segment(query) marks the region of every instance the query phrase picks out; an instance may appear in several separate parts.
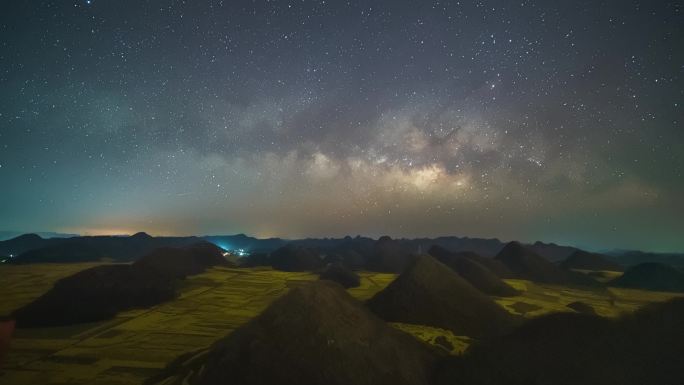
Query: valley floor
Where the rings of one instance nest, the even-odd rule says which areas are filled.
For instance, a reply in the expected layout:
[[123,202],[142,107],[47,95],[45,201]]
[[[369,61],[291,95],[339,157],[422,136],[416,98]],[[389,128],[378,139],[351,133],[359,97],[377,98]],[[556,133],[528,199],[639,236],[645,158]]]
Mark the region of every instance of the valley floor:
[[[282,272],[264,268],[242,269],[214,268],[202,274],[187,278],[179,299],[150,308],[125,312],[110,321],[66,327],[16,330],[11,345],[10,351],[0,371],[0,384],[139,384],[181,354],[204,348],[254,317],[291,287],[317,278],[316,274]],[[519,296],[495,299],[509,311],[529,317],[555,311],[572,311],[565,306],[573,301],[582,301],[594,307],[599,315],[616,316],[625,311],[632,311],[645,303],[666,300],[676,294],[610,288],[592,291],[588,290],[537,284],[520,280],[507,280],[510,284],[522,292]],[[55,281],[95,264],[42,264],[16,266],[0,265],[0,287],[3,292],[0,315],[5,315],[47,291]],[[419,325],[391,324],[397,328],[433,344],[438,336],[445,336],[452,346],[449,350],[456,355],[468,347],[468,338],[454,335],[444,330]],[[348,290],[350,294],[361,300],[366,300],[385,287],[395,278],[394,274],[361,272],[362,286]]]

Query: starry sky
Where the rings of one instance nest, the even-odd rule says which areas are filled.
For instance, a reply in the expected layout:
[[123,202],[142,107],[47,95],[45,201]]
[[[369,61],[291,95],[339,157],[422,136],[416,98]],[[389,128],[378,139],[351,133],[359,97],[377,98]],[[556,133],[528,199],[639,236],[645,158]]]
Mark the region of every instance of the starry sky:
[[354,235],[429,236],[450,235],[552,241],[596,249],[620,247],[659,251],[684,251],[684,19],[679,1],[410,1],[396,0],[334,1],[228,1],[63,0],[59,1],[2,1],[0,11],[0,229],[110,234],[144,231],[159,235],[245,233],[257,236],[306,237]]

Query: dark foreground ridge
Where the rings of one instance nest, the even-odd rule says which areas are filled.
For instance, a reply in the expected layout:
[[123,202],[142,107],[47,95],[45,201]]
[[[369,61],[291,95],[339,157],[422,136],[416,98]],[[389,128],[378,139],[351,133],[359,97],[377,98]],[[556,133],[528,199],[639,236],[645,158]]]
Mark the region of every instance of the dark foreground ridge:
[[610,384],[633,385],[659,385],[684,384],[684,357],[681,353],[684,349],[684,299],[679,298],[666,303],[649,305],[633,314],[617,320],[612,320],[584,314],[570,313],[557,313],[531,320],[508,336],[472,348],[464,357],[451,359],[442,366],[436,382],[440,385],[462,384],[473,385],[492,385],[496,384],[517,385],[601,385]]
[[610,285],[621,287],[649,290],[657,291],[680,292],[684,292],[684,273],[673,267],[664,264],[656,263],[644,263],[630,268],[621,276],[612,281]]
[[146,308],[172,299],[177,296],[178,279],[199,273],[210,267],[220,265],[228,265],[218,248],[212,244],[204,242],[181,249],[165,248],[154,251],[133,264],[105,265],[87,269],[60,280],[45,294],[13,313],[19,327],[38,327],[61,326],[107,319],[114,317],[118,312],[133,308]]
[[418,256],[395,281],[368,301],[368,307],[386,321],[429,325],[451,330],[457,335],[465,335],[477,338],[483,338],[501,334],[509,330],[515,323],[514,317],[490,298],[478,290],[448,267],[430,256]]
[[385,324],[345,291],[339,284],[322,280],[304,284],[277,300],[260,315],[205,351],[181,357],[169,366],[163,374],[152,379],[148,383],[203,385],[226,384],[259,385],[275,384],[312,385],[323,384],[336,385],[419,385],[428,384],[439,353],[416,339]]

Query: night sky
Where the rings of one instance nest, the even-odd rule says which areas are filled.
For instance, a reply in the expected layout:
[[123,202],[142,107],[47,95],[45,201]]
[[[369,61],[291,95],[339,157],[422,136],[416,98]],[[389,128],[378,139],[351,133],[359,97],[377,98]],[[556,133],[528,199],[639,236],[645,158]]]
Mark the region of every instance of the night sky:
[[427,236],[451,235],[551,241],[597,249],[618,247],[662,251],[684,251],[684,21],[681,2],[657,1],[339,1],[16,1],[1,1],[0,16],[0,230],[79,232],[85,234],[117,234],[144,231],[154,234],[232,234],[291,237],[356,235]]

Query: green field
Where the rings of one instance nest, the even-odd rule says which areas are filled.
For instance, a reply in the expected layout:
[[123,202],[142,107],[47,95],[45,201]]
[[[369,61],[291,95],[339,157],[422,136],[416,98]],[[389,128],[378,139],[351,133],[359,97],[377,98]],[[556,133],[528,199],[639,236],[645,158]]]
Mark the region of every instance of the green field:
[[523,315],[529,318],[553,312],[573,312],[566,305],[576,301],[581,301],[593,307],[598,315],[606,317],[616,317],[627,312],[632,312],[645,304],[655,302],[661,302],[684,294],[678,293],[668,293],[610,287],[593,289],[541,284],[523,280],[511,280],[504,280],[510,285],[521,292],[519,296],[498,298],[494,299],[512,313]]
[[[0,384],[138,384],[180,354],[206,347],[219,338],[227,334],[261,312],[269,303],[286,292],[288,288],[318,277],[313,273],[288,273],[265,269],[240,269],[214,268],[202,274],[185,279],[179,299],[149,309],[128,311],[109,321],[68,327],[16,330],[11,348],[0,375]],[[29,302],[47,290],[56,280],[93,265],[51,264],[50,265],[0,266],[3,290],[2,315],[18,307]],[[386,286],[395,276],[390,274],[362,273],[362,286],[350,291],[358,298],[367,299]]]
[[[11,350],[0,372],[0,384],[138,384],[181,354],[207,347],[214,341],[230,332],[261,312],[269,303],[286,292],[289,288],[317,278],[313,273],[287,273],[264,268],[243,269],[215,268],[202,274],[185,279],[179,299],[149,309],[128,311],[109,321],[68,327],[17,330],[12,341]],[[554,311],[571,311],[564,306],[575,301],[582,301],[594,306],[600,315],[616,316],[622,312],[631,311],[645,303],[665,300],[675,295],[668,293],[658,293],[624,289],[584,290],[537,284],[520,280],[507,280],[522,293],[516,297],[495,299],[510,311],[530,317]],[[47,290],[56,280],[95,264],[44,264],[46,265],[0,266],[0,286],[3,292],[0,314],[7,314],[16,308],[29,302]],[[407,332],[427,342],[441,346],[438,336],[450,343],[453,355],[462,352],[468,345],[468,339],[440,329],[417,325],[391,324],[399,329]],[[354,297],[365,300],[381,290],[396,277],[392,274],[362,272],[361,287],[348,290]]]

